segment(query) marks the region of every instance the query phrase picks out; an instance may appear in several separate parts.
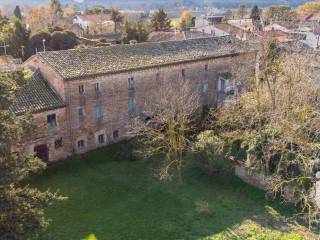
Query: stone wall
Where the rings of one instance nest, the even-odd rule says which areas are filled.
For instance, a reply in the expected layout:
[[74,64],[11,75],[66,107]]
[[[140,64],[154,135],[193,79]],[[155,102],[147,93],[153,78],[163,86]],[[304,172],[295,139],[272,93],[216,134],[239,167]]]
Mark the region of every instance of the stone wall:
[[255,172],[251,172],[246,168],[242,166],[236,165],[235,168],[235,175],[237,176],[245,182],[249,184],[262,190],[266,190],[267,182],[267,178],[265,175]]
[[[256,172],[249,171],[248,169],[242,166],[237,165],[236,167],[235,165],[235,175],[239,177],[242,180],[250,185],[251,185],[265,191],[267,190],[267,185],[268,177],[263,174]],[[285,200],[291,203],[296,204],[301,200],[297,198],[295,192],[295,188],[286,186],[283,190],[283,196]],[[316,185],[314,191],[315,189],[315,203],[320,209],[320,173],[319,171],[316,175]]]

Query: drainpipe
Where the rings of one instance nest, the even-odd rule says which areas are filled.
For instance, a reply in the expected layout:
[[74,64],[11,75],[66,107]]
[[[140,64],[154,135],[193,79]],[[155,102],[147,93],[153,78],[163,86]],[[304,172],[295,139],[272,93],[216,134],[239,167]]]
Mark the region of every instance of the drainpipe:
[[[72,121],[71,112],[71,96],[72,95],[68,94],[68,103],[66,107],[67,115],[67,122],[70,136],[71,146],[71,154],[73,155],[75,152],[74,144],[73,133],[71,119]],[[64,90],[65,88],[65,97],[66,95],[66,90],[70,93],[69,87],[70,89],[69,83],[68,81],[67,86],[67,88],[65,84]],[[64,83],[66,84],[66,82]]]
[[319,170],[316,174],[316,185],[315,189],[316,187],[315,192],[316,190],[315,198],[315,202],[319,209],[320,207],[320,172]]

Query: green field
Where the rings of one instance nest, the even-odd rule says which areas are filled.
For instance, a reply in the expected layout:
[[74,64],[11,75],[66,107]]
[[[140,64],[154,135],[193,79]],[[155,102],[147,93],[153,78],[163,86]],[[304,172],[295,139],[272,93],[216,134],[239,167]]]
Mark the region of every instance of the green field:
[[[231,174],[219,174],[208,176],[190,163],[184,173],[184,182],[181,186],[174,180],[167,182],[159,181],[155,176],[154,165],[146,161],[130,161],[123,158],[123,149],[120,144],[108,148],[95,151],[84,156],[72,159],[53,165],[41,176],[34,179],[33,183],[42,189],[59,190],[62,195],[67,196],[68,200],[57,204],[47,209],[46,214],[52,221],[50,225],[46,239],[65,240],[79,240],[92,233],[100,240],[132,240],[209,239],[217,234],[231,231],[249,221],[264,225],[267,229],[272,227],[274,221],[270,214],[270,203],[266,201],[263,192],[247,185]],[[271,206],[282,215],[289,211],[277,205]]]

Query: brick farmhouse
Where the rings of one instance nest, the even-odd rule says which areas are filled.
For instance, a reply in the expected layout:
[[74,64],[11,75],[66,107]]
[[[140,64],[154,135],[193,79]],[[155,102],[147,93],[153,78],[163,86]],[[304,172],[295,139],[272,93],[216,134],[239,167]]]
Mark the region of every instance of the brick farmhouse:
[[34,72],[32,78],[24,88],[18,93],[16,102],[11,106],[11,110],[18,114],[28,111],[32,111],[34,122],[37,127],[36,131],[15,147],[14,151],[26,151],[35,154],[44,160],[53,161],[66,158],[75,154],[81,154],[93,149],[119,141],[127,137],[128,125],[132,112],[137,113],[143,111],[144,102],[151,91],[163,87],[162,83],[179,79],[187,79],[200,86],[202,105],[216,106],[225,92],[226,82],[222,77],[224,73],[231,71],[232,64],[247,63],[253,68],[256,52],[247,50],[240,41],[231,37],[224,37],[208,38],[128,45],[46,52],[42,52],[33,56],[24,63],[24,67],[30,68]]

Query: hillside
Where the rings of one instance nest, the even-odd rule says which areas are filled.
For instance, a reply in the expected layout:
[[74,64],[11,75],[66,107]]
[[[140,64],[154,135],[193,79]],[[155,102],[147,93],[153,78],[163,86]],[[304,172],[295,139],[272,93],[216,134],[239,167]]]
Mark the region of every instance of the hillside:
[[[80,7],[90,6],[99,4],[115,6],[123,8],[129,8],[133,9],[142,8],[157,8],[161,7],[168,8],[179,6],[196,7],[201,7],[211,5],[218,8],[234,8],[242,4],[247,4],[249,7],[253,4],[257,4],[262,7],[265,7],[269,5],[276,4],[290,5],[294,7],[308,1],[309,0],[173,0],[133,0],[129,1],[125,0],[60,0],[64,4],[76,4]],[[13,4],[23,4],[26,2],[23,0],[1,0],[0,5]],[[29,0],[27,4],[44,4],[48,2],[48,0]]]

